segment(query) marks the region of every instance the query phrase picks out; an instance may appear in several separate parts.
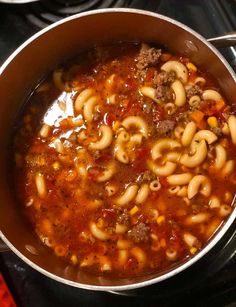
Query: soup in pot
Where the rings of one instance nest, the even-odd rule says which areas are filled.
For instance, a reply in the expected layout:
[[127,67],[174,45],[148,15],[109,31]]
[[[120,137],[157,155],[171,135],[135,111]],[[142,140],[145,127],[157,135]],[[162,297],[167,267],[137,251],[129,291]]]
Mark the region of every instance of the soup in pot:
[[99,275],[106,274],[116,277],[130,277],[160,271],[192,257],[204,247],[209,239],[232,211],[231,205],[235,191],[236,107],[227,103],[214,79],[184,56],[175,54],[144,44],[121,43],[114,45],[94,48],[56,70],[35,89],[27,103],[15,137],[14,149],[15,161],[14,170],[16,193],[22,206],[22,210],[31,223],[34,230],[40,240],[57,255],[80,269]]

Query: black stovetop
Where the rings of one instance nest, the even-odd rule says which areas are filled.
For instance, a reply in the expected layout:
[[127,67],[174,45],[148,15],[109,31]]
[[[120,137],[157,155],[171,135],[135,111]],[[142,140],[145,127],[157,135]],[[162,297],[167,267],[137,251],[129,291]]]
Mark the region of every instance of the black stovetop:
[[[69,287],[47,278],[31,268],[11,252],[7,252],[0,255],[0,269],[18,305],[24,307],[38,307],[111,306],[125,305],[135,306],[236,306],[236,222],[211,252],[197,263],[177,276],[156,285],[134,291],[119,293],[95,292]],[[197,31],[207,38],[236,30],[236,0],[230,0],[65,0],[43,0],[30,4],[0,4],[0,64],[9,56],[12,51],[33,34],[42,28],[66,16],[86,10],[110,7],[128,7],[149,10],[166,15],[184,23]],[[236,48],[228,48],[221,51],[236,71]]]

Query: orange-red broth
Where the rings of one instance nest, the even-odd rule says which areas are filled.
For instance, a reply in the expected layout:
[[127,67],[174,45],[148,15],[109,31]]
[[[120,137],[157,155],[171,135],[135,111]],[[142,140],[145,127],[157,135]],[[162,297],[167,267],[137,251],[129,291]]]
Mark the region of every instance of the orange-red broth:
[[[146,202],[136,206],[133,201],[119,209],[114,203],[115,198],[122,194],[127,185],[138,182],[141,173],[148,170],[147,161],[150,157],[150,151],[153,144],[158,138],[154,127],[159,120],[174,117],[189,110],[188,104],[180,108],[171,116],[167,115],[163,107],[150,99],[140,95],[139,90],[140,85],[151,85],[152,79],[148,78],[142,82],[137,78],[136,60],[141,46],[128,44],[111,46],[96,49],[79,56],[75,66],[70,63],[64,67],[62,75],[63,83],[56,87],[51,74],[32,94],[24,111],[24,116],[15,139],[15,180],[17,193],[24,211],[40,239],[54,251],[56,255],[62,257],[71,263],[94,274],[108,274],[121,277],[138,275],[161,270],[195,254],[205,245],[208,239],[225,218],[219,215],[219,209],[209,209],[209,199],[198,193],[192,200],[174,195],[169,192],[170,187],[165,177],[159,177],[161,188],[158,192],[150,192]],[[102,123],[114,128],[116,121],[120,122],[129,115],[139,115],[149,124],[150,136],[141,143],[128,151],[132,163],[126,164],[116,162],[117,172],[108,182],[96,183],[96,177],[103,173],[103,167],[113,160],[114,139],[110,146],[99,153],[99,158],[87,149],[90,143],[99,139],[98,130]],[[88,124],[82,125],[74,119],[72,106],[79,93],[86,88],[94,88],[100,99],[97,119]],[[233,176],[225,180],[211,168],[212,160],[208,158],[208,169],[201,168],[200,173],[209,176],[212,184],[212,194],[216,196],[224,203],[230,204],[234,191]],[[149,226],[148,240],[136,243],[128,235],[128,231],[141,222]],[[117,234],[115,231],[118,218],[125,208],[129,219],[127,231],[123,234]],[[36,188],[35,175],[38,171],[44,176],[47,192],[45,197],[40,197]],[[104,241],[95,238],[88,227],[91,222],[96,223],[97,227],[109,233],[109,239]],[[208,213],[208,219],[204,222],[190,225],[186,218],[199,212]],[[161,64],[168,59],[177,59],[185,63],[189,61],[186,57],[174,56],[166,52],[159,63],[149,70],[153,76],[153,69],[158,71]],[[229,137],[221,137],[226,144],[229,158],[235,159],[235,149]],[[186,233],[190,233],[198,239],[193,246],[188,246],[182,237]],[[44,121],[52,125],[46,138],[38,135]],[[51,144],[54,138],[59,138],[64,145],[64,150],[60,153]],[[88,168],[88,175],[85,180],[78,174],[77,163]],[[106,194],[105,187],[112,182],[118,189],[113,197]],[[153,111],[149,113],[144,113],[139,100],[150,103]],[[218,88],[211,78],[204,73],[207,82],[202,88]],[[120,252],[117,246],[118,240],[129,240],[128,247]],[[196,174],[196,169],[184,168],[180,164],[174,173],[190,172]],[[106,98],[112,94],[116,94],[115,104],[109,105]],[[107,85],[106,81],[112,74],[116,74],[114,85]],[[189,78],[193,79],[204,74],[189,70]],[[135,254],[137,248],[143,252],[144,260],[139,261]],[[78,135],[83,129],[88,137],[82,141],[78,141]],[[219,122],[225,120],[219,112],[216,116]],[[166,256],[168,252],[177,254],[171,259]],[[173,131],[169,137],[176,139]],[[77,114],[77,119],[81,119],[82,115]],[[86,151],[81,154],[81,147]],[[181,126],[181,118],[177,123]],[[64,85],[67,91],[62,91]]]

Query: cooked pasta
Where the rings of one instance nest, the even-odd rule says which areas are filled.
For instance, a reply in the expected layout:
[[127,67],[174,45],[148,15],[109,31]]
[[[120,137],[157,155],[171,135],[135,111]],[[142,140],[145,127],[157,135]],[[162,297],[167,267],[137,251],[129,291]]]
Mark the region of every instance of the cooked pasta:
[[143,184],[140,188],[137,193],[137,195],[135,199],[135,203],[138,204],[142,204],[147,199],[149,192],[149,188],[148,184]]
[[122,122],[122,124],[127,130],[131,127],[134,126],[138,128],[140,133],[146,138],[148,137],[148,128],[147,123],[141,118],[143,117],[137,116],[128,116],[130,117],[126,117]]
[[189,122],[186,126],[182,135],[181,141],[184,147],[185,146],[189,146],[191,143],[194,136],[196,132],[197,128],[196,124],[192,121],[190,122]]
[[159,101],[156,97],[156,93],[155,88],[150,87],[146,86],[140,88],[140,92],[142,95],[150,98],[156,102],[160,102]]
[[94,90],[90,88],[83,90],[77,97],[74,104],[75,111],[78,113],[82,110],[84,105],[86,101],[94,95]]
[[101,125],[99,129],[101,136],[100,140],[96,142],[93,143],[93,142],[89,145],[89,149],[94,150],[102,150],[108,147],[112,142],[112,129],[110,127],[105,125]]
[[232,115],[228,118],[228,123],[229,129],[231,136],[233,144],[236,144],[236,117]]
[[175,174],[167,177],[167,182],[171,185],[185,185],[189,183],[192,178],[192,174],[190,173],[184,173],[180,174]]
[[214,90],[208,89],[209,90],[205,90],[202,95],[204,100],[213,100],[217,101],[221,99],[222,97],[218,92]]
[[171,87],[174,93],[175,97],[175,103],[177,107],[182,107],[186,102],[186,95],[185,90],[182,83],[178,80],[176,80],[176,81],[172,83]]
[[199,166],[205,159],[207,155],[207,148],[205,140],[201,140],[199,144],[196,146],[196,150],[194,154],[192,155],[187,154],[183,154],[180,159],[180,163],[187,167],[192,168]]
[[218,144],[215,147],[216,154],[215,161],[215,168],[219,170],[220,169],[225,165],[227,157],[226,151],[222,145]]
[[132,201],[135,197],[138,191],[138,186],[135,184],[127,187],[122,195],[115,199],[115,204],[119,206],[123,206],[127,204]]
[[[217,83],[186,56],[167,53],[146,44],[120,43],[108,46],[98,46],[52,72],[30,96],[17,130],[14,142],[14,169],[15,191],[24,212],[41,243],[58,257],[62,258],[79,270],[100,276],[110,276],[114,278],[132,278],[146,274],[156,274],[192,257],[205,246],[212,235],[217,231],[232,212],[235,190],[236,108],[226,101]],[[29,252],[35,253],[27,244]]]
[[125,164],[129,163],[129,158],[127,153],[125,149],[125,144],[130,138],[129,134],[125,131],[121,131],[118,135],[115,143],[114,150],[115,156],[117,160]]
[[167,72],[174,71],[179,79],[184,83],[186,83],[188,79],[188,77],[187,68],[181,62],[177,61],[167,61],[163,66],[162,64],[161,69]]
[[201,175],[197,175],[193,177],[189,183],[188,188],[188,197],[189,199],[193,198],[196,194],[200,192],[202,194],[207,197],[209,197],[211,193],[211,184],[210,179],[205,176]]

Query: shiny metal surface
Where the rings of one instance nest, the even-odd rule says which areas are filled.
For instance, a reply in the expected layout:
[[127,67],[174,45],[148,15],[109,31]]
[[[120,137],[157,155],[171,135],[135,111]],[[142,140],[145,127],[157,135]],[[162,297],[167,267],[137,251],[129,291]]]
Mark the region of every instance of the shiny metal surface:
[[4,243],[5,242],[0,239],[0,253],[3,252],[9,251],[10,250],[8,246]]
[[[192,58],[196,64],[206,68],[218,81],[226,98],[230,101],[236,101],[236,77],[230,66],[219,52],[199,34],[182,24],[164,16],[150,12],[131,9],[110,9],[108,10],[99,10],[75,15],[58,22],[39,32],[27,41],[10,56],[0,69],[0,90],[1,94],[0,115],[0,143],[6,145],[1,147],[0,156],[0,194],[1,198],[0,215],[0,236],[13,252],[32,267],[49,277],[71,286],[93,290],[108,291],[127,290],[147,286],[162,281],[175,275],[187,268],[207,254],[223,236],[235,219],[236,213],[236,207],[226,222],[203,249],[193,258],[167,270],[146,276],[141,276],[134,279],[113,279],[100,276],[96,277],[79,271],[52,255],[46,248],[42,246],[31,232],[18,211],[16,202],[12,195],[9,183],[9,170],[6,162],[9,158],[8,145],[12,136],[11,132],[14,121],[26,97],[44,75],[48,73],[48,69],[54,69],[58,64],[73,56],[80,51],[89,48],[95,44],[109,43],[115,41],[141,41],[157,43],[166,46],[173,52],[181,52]],[[38,255],[30,253],[25,245],[34,247]],[[78,39],[75,39],[74,33],[77,34]]]
[[33,2],[40,1],[38,0],[0,0],[0,3],[16,4],[21,4]]
[[215,46],[217,48],[221,48],[233,46],[236,46],[236,32],[231,32],[233,33],[228,33],[224,35],[215,37],[213,38],[208,39],[208,43],[209,42]]

